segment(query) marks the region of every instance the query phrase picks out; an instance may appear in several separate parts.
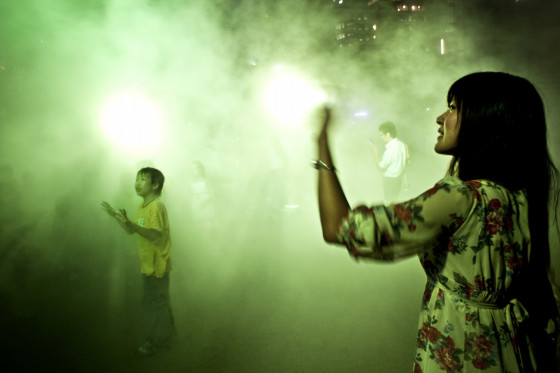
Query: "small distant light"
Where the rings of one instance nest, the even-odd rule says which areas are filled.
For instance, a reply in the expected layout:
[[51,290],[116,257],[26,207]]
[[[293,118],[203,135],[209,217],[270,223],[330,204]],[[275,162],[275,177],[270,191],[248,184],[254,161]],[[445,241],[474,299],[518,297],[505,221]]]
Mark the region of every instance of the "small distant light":
[[373,30],[377,30],[377,27],[375,23],[373,26]]
[[343,2],[343,0],[339,0],[339,2],[337,3],[342,4]]
[[299,205],[295,204],[287,204],[283,207],[286,209],[289,209],[290,210],[299,208]]
[[443,37],[440,41],[440,51],[441,55],[444,55],[445,53],[445,43]]
[[428,107],[427,106],[426,111],[430,111],[430,108]]
[[367,117],[368,115],[369,114],[365,111],[358,111],[354,113],[354,117]]

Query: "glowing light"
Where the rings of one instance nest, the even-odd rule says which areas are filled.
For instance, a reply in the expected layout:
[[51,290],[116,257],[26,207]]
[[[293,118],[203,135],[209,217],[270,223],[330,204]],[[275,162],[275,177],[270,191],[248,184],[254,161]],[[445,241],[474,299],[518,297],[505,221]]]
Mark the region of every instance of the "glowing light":
[[277,70],[274,77],[268,87],[264,96],[265,104],[270,112],[277,121],[283,124],[292,126],[301,124],[307,114],[314,108],[325,101],[326,95],[302,77],[292,73]]
[[440,51],[441,55],[444,55],[445,53],[445,43],[443,37],[440,41]]
[[368,112],[364,111],[358,111],[354,113],[354,117],[366,117],[368,116]]
[[102,116],[102,122],[105,133],[114,144],[122,148],[129,149],[148,148],[157,146],[161,140],[162,136],[162,118],[160,113],[156,107],[149,99],[137,94],[126,93],[114,97],[108,101],[103,109]]
[[373,30],[377,30],[377,27],[375,23],[373,26]]

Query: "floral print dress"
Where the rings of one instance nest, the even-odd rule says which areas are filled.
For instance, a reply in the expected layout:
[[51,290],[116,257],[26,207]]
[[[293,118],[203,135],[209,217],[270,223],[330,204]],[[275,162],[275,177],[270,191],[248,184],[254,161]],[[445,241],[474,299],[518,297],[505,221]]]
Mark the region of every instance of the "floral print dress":
[[513,193],[499,185],[485,180],[463,181],[454,177],[446,177],[420,196],[403,203],[386,206],[381,205],[370,207],[360,206],[352,210],[343,221],[338,236],[339,242],[344,243],[352,257],[389,261],[417,254],[428,278],[422,303],[418,331],[414,372],[512,372],[533,371],[533,357],[525,337],[519,332],[519,325],[529,315],[511,290],[529,257],[530,247],[527,200],[524,192]]

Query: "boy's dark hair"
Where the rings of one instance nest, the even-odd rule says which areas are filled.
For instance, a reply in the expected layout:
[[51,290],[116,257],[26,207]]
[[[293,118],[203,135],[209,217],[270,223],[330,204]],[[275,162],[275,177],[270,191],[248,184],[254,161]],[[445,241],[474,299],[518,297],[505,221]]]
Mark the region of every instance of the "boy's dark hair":
[[396,138],[397,137],[397,133],[395,125],[393,122],[388,121],[383,123],[379,126],[379,131],[383,133],[383,134],[390,133],[390,134],[392,138]]
[[161,194],[165,179],[163,173],[157,169],[150,167],[145,167],[141,169],[140,169],[137,174],[140,175],[149,175],[151,179],[152,184],[158,184],[158,188],[154,191],[157,195],[161,195]]

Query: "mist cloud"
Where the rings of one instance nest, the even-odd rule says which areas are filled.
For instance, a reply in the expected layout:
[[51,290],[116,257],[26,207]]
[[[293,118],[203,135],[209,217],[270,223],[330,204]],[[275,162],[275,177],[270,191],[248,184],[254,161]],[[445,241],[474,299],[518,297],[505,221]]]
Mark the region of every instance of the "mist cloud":
[[[556,44],[558,7],[551,2],[509,1],[496,2],[491,9],[481,1],[470,2],[424,1],[426,20],[414,23],[387,16],[380,20],[377,43],[371,49],[359,44],[341,47],[336,40],[336,25],[366,11],[374,17],[373,6],[357,0],[340,7],[331,1],[160,1],[102,0],[82,2],[26,0],[1,4],[0,115],[2,129],[0,173],[2,205],[0,269],[3,330],[10,335],[4,348],[21,367],[33,367],[36,360],[62,371],[141,371],[163,366],[171,371],[371,371],[401,372],[411,366],[424,275],[415,257],[394,265],[357,265],[341,250],[322,243],[316,207],[315,174],[308,164],[315,155],[313,110],[296,127],[282,127],[263,105],[263,94],[277,64],[296,72],[329,94],[335,107],[333,151],[344,187],[352,204],[380,202],[382,189],[367,139],[376,137],[378,124],[391,119],[412,152],[411,187],[403,198],[414,197],[443,176],[449,159],[432,153],[436,135],[435,117],[445,108],[446,91],[452,82],[469,71],[501,70],[525,76],[536,83],[547,103],[553,156],[559,160],[558,109],[553,105],[559,94]],[[177,348],[151,361],[137,362],[130,352],[139,337],[140,295],[135,242],[99,209],[102,199],[133,212],[139,202],[132,188],[136,171],[145,164],[160,168],[166,176],[163,198],[169,211],[173,243],[172,302],[180,333]],[[100,120],[102,105],[113,95],[123,91],[138,91],[150,97],[163,111],[165,127],[163,147],[148,151],[119,149],[104,136]],[[197,212],[189,210],[193,161],[204,163],[216,210],[216,225],[210,233],[199,230]],[[441,37],[448,38],[449,53],[442,56],[438,50]],[[354,117],[357,110],[368,111],[368,117]],[[393,4],[379,0],[387,13]]]

